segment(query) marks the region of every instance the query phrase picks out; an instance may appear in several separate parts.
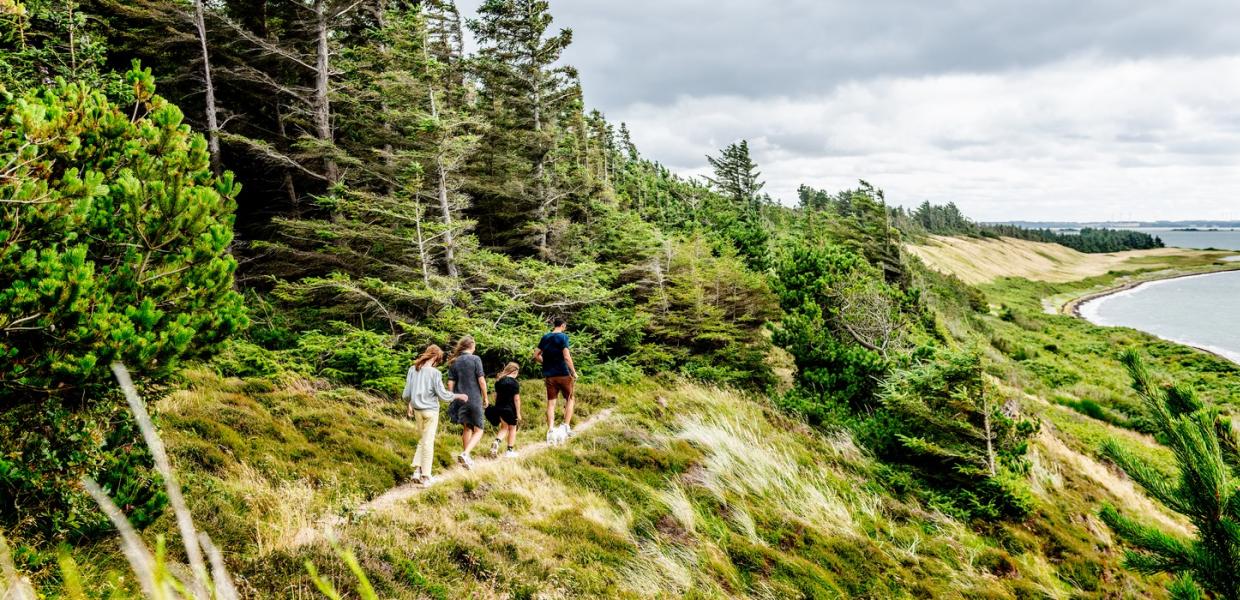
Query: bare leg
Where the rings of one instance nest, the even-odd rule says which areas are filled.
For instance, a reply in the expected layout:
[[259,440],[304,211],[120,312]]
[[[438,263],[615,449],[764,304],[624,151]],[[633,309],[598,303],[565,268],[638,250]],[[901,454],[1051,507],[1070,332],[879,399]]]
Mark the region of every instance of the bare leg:
[[507,444],[509,448],[515,447],[517,429],[517,425],[507,425]]
[[464,436],[464,453],[469,454],[478,444],[483,436],[483,428],[467,427]]
[[571,394],[566,398],[564,412],[564,424],[571,426],[571,424],[575,402],[575,395]]
[[548,432],[554,427],[556,403],[557,399],[555,397],[547,400],[546,415]]

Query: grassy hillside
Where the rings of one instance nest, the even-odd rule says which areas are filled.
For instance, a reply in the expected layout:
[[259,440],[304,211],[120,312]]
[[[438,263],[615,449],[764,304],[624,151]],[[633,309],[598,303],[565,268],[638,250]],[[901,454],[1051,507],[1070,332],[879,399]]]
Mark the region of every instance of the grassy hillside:
[[[398,481],[413,447],[413,429],[394,402],[306,382],[223,379],[203,371],[190,371],[184,389],[158,402],[170,447],[186,480],[198,524],[224,547],[243,591],[254,597],[315,597],[303,563],[310,559],[342,590],[353,590],[356,582],[327,543],[322,523],[344,518],[331,532],[342,546],[353,549],[381,597],[808,597],[1079,598],[1139,596],[1157,585],[1117,567],[1118,553],[1094,512],[1103,500],[1131,511],[1162,512],[1092,456],[1089,436],[1108,435],[1111,427],[1011,390],[1027,410],[1053,424],[1038,434],[1032,454],[1036,513],[1025,523],[995,526],[965,523],[928,509],[913,496],[885,483],[884,470],[843,431],[820,434],[773,411],[767,400],[685,383],[617,389],[586,385],[582,391],[583,414],[613,406],[609,417],[568,445],[447,482],[380,511],[360,516],[356,507]],[[112,542],[78,552],[87,579],[101,589],[129,587],[108,574],[123,569]],[[455,444],[452,428],[444,428],[436,452],[442,466]],[[1169,529],[1184,527],[1173,516],[1159,516]],[[147,534],[175,529],[163,521]],[[1149,441],[1132,436],[1131,444],[1144,447]]]
[[1018,277],[1036,281],[1067,282],[1103,275],[1111,271],[1167,268],[1212,263],[1219,257],[1235,253],[1187,250],[1175,248],[1140,250],[1103,254],[1086,254],[1058,244],[1007,238],[998,239],[937,236],[928,236],[925,242],[907,247],[929,266],[941,272],[952,274],[969,284],[984,284],[1003,277]]

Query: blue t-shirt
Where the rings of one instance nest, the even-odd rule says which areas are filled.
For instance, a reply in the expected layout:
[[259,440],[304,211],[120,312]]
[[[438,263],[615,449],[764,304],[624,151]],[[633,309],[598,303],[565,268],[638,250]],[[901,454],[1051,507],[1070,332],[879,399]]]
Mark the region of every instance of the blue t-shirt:
[[563,349],[571,347],[567,334],[560,332],[551,332],[544,335],[540,341],[538,347],[542,352],[542,372],[544,377],[568,376],[571,374],[563,354]]

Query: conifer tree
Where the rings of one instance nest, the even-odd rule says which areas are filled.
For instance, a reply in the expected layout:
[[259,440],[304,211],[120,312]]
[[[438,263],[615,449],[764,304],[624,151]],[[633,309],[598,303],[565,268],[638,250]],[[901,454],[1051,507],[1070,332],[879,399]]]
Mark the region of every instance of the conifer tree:
[[0,208],[0,404],[0,514],[6,521],[15,507],[38,511],[38,527],[50,533],[87,532],[98,519],[75,487],[83,476],[97,477],[133,440],[121,425],[120,406],[105,390],[110,362],[121,361],[155,382],[176,370],[183,359],[207,352],[246,322],[240,295],[233,290],[234,259],[229,255],[236,187],[230,174],[212,176],[206,141],[183,124],[181,111],[155,94],[151,72],[134,69],[127,77],[136,101],[133,106],[118,107],[87,83],[70,83],[39,93],[0,96]]
[[1017,403],[1003,398],[985,378],[980,355],[976,353],[943,351],[932,359],[896,373],[883,383],[882,409],[872,420],[870,428],[876,435],[871,445],[887,460],[911,467],[913,475],[931,485],[942,497],[943,506],[973,517],[986,519],[1023,517],[1031,509],[1031,499],[1023,481],[1029,467],[1025,457],[1030,436],[1036,431],[1036,424],[1020,416]]
[[1104,506],[1099,515],[1132,549],[1125,553],[1125,566],[1143,573],[1170,573],[1179,577],[1170,590],[1174,599],[1204,598],[1202,591],[1219,598],[1240,598],[1240,480],[1236,477],[1240,462],[1240,445],[1230,421],[1198,399],[1192,389],[1182,385],[1158,386],[1135,351],[1127,350],[1121,356],[1159,440],[1170,448],[1176,460],[1178,473],[1170,477],[1140,459],[1111,439],[1103,445],[1103,452],[1151,496],[1168,508],[1187,517],[1196,532],[1196,539],[1184,539],[1122,514],[1113,506]]
[[725,147],[718,158],[706,156],[714,171],[714,177],[707,178],[711,185],[730,202],[727,211],[717,217],[724,233],[734,244],[749,265],[756,270],[763,271],[769,266],[769,233],[761,213],[764,198],[759,194],[765,184],[760,178],[756,163],[751,159],[747,140],[743,140]]
[[492,125],[476,160],[475,213],[479,218],[479,230],[489,244],[510,249],[532,251],[546,258],[550,251],[550,222],[561,200],[571,193],[572,182],[565,180],[557,169],[555,151],[563,134],[562,112],[578,96],[576,69],[557,63],[572,39],[571,29],[551,33],[552,20],[546,0],[486,0],[478,10],[478,17],[467,23],[481,44],[475,61],[483,90],[482,105]]
[[741,140],[722,149],[719,157],[706,157],[714,172],[714,177],[707,178],[720,192],[732,200],[738,208],[756,207],[760,198],[759,193],[766,183],[761,180],[757,165],[750,156],[747,140]]

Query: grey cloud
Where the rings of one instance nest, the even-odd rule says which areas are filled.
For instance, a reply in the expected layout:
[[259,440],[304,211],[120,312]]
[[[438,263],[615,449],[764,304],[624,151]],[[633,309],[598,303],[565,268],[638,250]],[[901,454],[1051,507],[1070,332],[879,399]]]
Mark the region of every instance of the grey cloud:
[[[576,40],[564,60],[580,68],[589,103],[607,111],[638,102],[667,103],[682,95],[738,94],[752,97],[823,93],[845,81],[883,76],[912,76],[952,72],[991,72],[1032,66],[1090,53],[1106,58],[1138,58],[1173,55],[1214,56],[1240,51],[1240,4],[1215,0],[1007,0],[973,1],[881,0],[866,2],[787,0],[759,2],[754,0],[552,0],[556,25],[575,29]],[[465,0],[461,9],[471,15],[479,0]]]

